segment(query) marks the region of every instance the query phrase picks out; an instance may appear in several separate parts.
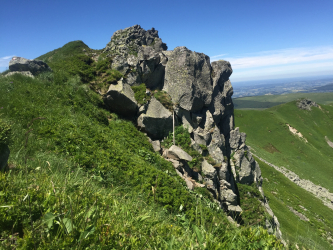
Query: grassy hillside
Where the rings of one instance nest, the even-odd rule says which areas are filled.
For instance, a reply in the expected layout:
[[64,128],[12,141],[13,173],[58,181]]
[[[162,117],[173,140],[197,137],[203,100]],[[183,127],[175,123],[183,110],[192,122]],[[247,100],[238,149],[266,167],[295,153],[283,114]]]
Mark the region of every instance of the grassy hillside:
[[[333,141],[333,105],[321,105],[321,108],[312,107],[311,111],[297,109],[296,101],[287,103],[264,110],[235,110],[235,124],[243,132],[247,132],[247,143],[258,156],[278,166],[283,166],[299,175],[302,179],[307,179],[332,191],[333,187],[332,177],[333,173],[333,149],[326,143],[325,136]],[[332,210],[323,205],[319,200],[293,183],[281,174],[261,161],[258,161],[260,165],[264,179],[263,187],[271,207],[281,223],[281,229],[287,240],[304,244],[313,249],[325,249],[332,248],[327,239],[333,235]],[[302,221],[289,210],[288,206],[310,218],[310,222]],[[290,132],[287,123],[303,135],[305,140]]]
[[94,82],[98,77],[99,63],[84,61],[77,63],[71,59],[80,60],[82,42],[78,49],[70,43],[71,49],[65,53],[60,49],[39,58],[49,60],[50,66],[54,65],[53,72],[42,74],[34,79],[20,75],[5,77],[0,76],[0,114],[1,124],[10,124],[11,128],[10,155],[8,171],[0,174],[0,248],[8,249],[156,249],[236,249],[281,248],[281,243],[263,229],[254,225],[237,228],[228,223],[226,216],[213,201],[207,190],[202,187],[189,192],[184,181],[176,174],[172,165],[154,152],[146,136],[137,130],[134,124],[106,111],[99,95],[92,91],[88,81]]
[[[261,170],[264,177],[263,186],[265,195],[269,201],[270,206],[279,220],[284,239],[292,243],[296,243],[299,247],[304,246],[311,249],[333,249],[333,240],[328,240],[333,234],[333,215],[332,210],[322,205],[320,201],[311,194],[301,188],[292,182],[282,174],[258,159],[256,159],[260,165]],[[303,221],[288,208],[288,206],[299,212],[307,217],[310,221]]]
[[296,100],[300,98],[308,98],[318,103],[323,104],[328,104],[333,102],[333,92],[328,93],[295,93],[283,95],[271,95],[255,96],[232,99],[236,109],[265,109]]
[[[247,133],[247,144],[251,146],[256,154],[268,161],[276,165],[285,167],[291,170],[297,174],[302,178],[310,180],[316,184],[320,185],[333,191],[333,184],[332,180],[333,172],[333,149],[326,143],[325,135],[333,142],[333,105],[321,105],[321,109],[313,106],[312,111],[301,110],[297,108],[296,101],[288,103],[284,104],[265,110],[260,111],[252,110],[235,110],[235,124],[242,131]],[[308,142],[291,133],[287,125],[288,124],[302,134]]]

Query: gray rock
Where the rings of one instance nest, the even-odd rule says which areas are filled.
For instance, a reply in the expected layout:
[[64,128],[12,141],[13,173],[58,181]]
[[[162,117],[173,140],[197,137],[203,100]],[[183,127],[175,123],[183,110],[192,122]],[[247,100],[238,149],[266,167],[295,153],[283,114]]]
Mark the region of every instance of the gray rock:
[[239,131],[239,128],[238,127],[236,128],[230,132],[230,136],[229,141],[230,147],[233,149],[237,149],[239,147],[240,143],[241,135]]
[[229,214],[230,212],[233,216],[234,217],[238,218],[238,217],[242,212],[243,211],[239,205],[228,205],[227,207]]
[[200,144],[196,143],[191,137],[191,147],[201,154],[203,153],[203,151],[199,145]]
[[155,152],[160,152],[161,150],[161,145],[159,140],[154,140],[156,141],[151,141],[151,143]]
[[211,179],[212,180],[216,180],[217,178],[217,172],[215,168],[205,160],[202,163],[202,173],[204,174],[205,178]]
[[158,35],[158,31],[153,28],[151,30],[147,30],[142,29],[140,25],[134,25],[134,26],[120,30],[116,31],[111,38],[111,41],[105,46],[104,52],[109,52],[121,54],[125,54],[125,53],[134,55],[138,52],[138,48],[144,46],[151,46],[158,52],[162,51],[167,50],[166,44],[162,42]]
[[179,147],[175,145],[172,145],[168,150],[167,157],[175,160],[179,160],[192,161],[192,157],[187,153]]
[[212,193],[214,198],[217,199],[219,195],[217,190],[215,184],[214,180],[208,178],[204,178],[204,184],[208,190]]
[[163,106],[159,101],[153,97],[148,105],[148,109],[146,114],[141,114],[138,119],[138,126],[146,132],[152,139],[156,139],[160,140],[167,136],[171,132],[173,128],[173,124],[172,113]]
[[211,139],[211,134],[200,127],[199,127],[193,131],[194,139],[197,144],[204,145],[206,146],[210,143]]
[[134,92],[128,84],[121,82],[123,81],[118,81],[117,84],[111,84],[104,98],[104,101],[107,107],[112,111],[119,114],[126,116],[134,116],[137,114],[138,106],[134,96]]
[[221,132],[220,131],[216,126],[213,131],[212,137],[211,141],[208,147],[207,146],[210,155],[216,162],[221,163],[224,161],[225,143],[224,135],[219,133]]
[[120,71],[125,77],[126,82],[130,85],[138,85],[144,82],[148,88],[157,88],[161,89],[163,86],[165,67],[167,61],[167,57],[162,52],[167,49],[166,44],[162,42],[158,35],[158,31],[153,28],[147,31],[143,29],[138,24],[125,29],[116,31],[111,38],[111,40],[107,45],[103,52],[112,58],[111,68]]
[[25,76],[27,76],[33,78],[34,78],[34,77],[30,71],[12,71],[14,72],[10,72],[5,75],[6,77],[16,74],[21,74]]
[[311,111],[311,107],[320,107],[315,102],[310,100],[311,99],[299,99],[296,104],[297,104],[297,107],[301,109]]
[[118,55],[114,57],[112,61],[111,68],[120,72],[124,75],[130,70],[130,66],[127,62],[127,59],[125,57],[121,55]]
[[0,147],[0,171],[3,171],[7,165],[8,159],[10,154],[10,150],[8,146],[6,145],[2,146],[4,147]]
[[175,169],[179,170],[177,171],[181,171],[183,172],[182,170],[183,164],[179,161],[173,159],[167,158],[167,152],[168,151],[164,151],[166,152],[163,156],[167,159],[166,160],[172,163]]
[[182,123],[184,128],[187,128],[189,133],[192,133],[194,128],[198,127],[193,123],[191,116],[191,113],[188,111],[179,107],[176,107],[175,112],[177,116],[178,116]]
[[168,62],[165,69],[164,89],[171,96],[173,103],[179,104],[180,107],[192,112],[200,111],[204,106],[208,107],[211,101],[212,92],[211,71],[210,61],[209,57],[201,53],[197,53],[189,50],[185,47],[177,47],[168,57]]
[[218,176],[220,181],[224,180],[227,181],[228,181],[230,177],[230,173],[228,169],[228,164],[224,162],[222,162],[222,164],[220,168],[219,167]]
[[221,200],[227,204],[225,205],[232,205],[236,206],[238,205],[237,202],[237,195],[230,189],[221,188],[220,191]]
[[186,178],[184,179],[189,190],[193,190],[194,186],[193,182],[188,178]]
[[231,97],[233,94],[233,89],[229,79],[229,77],[233,71],[229,62],[220,60],[221,61],[216,61],[211,64],[212,68],[213,88],[213,93],[212,100],[211,104],[209,108],[213,116],[216,123],[218,124],[224,116],[228,115],[233,114],[233,105]]
[[148,88],[153,88],[151,89],[157,88],[161,89],[163,86],[165,70],[165,66],[160,63],[161,62],[161,58],[160,54],[162,53],[158,53],[151,47],[144,47],[139,53],[138,57],[139,57],[141,64],[140,62],[141,72],[141,79],[145,84]]
[[140,114],[145,114],[146,113],[148,108],[148,104],[145,104],[141,106],[140,107],[138,111],[138,116],[142,115]]
[[9,70],[13,72],[16,71],[29,71],[34,75],[36,75],[43,72],[50,71],[51,71],[51,69],[47,64],[42,61],[38,60],[32,60],[26,59],[22,57],[13,57],[9,63]]
[[211,133],[215,126],[213,117],[211,113],[210,113],[208,109],[205,114],[205,118],[204,131],[209,132]]

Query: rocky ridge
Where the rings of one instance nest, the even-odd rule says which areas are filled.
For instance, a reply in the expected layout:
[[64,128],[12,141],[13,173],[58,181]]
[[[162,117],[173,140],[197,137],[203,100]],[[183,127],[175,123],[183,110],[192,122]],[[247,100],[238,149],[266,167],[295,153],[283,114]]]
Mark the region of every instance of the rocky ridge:
[[[185,181],[189,189],[205,186],[212,194],[216,202],[226,211],[235,218],[239,217],[242,211],[239,202],[237,183],[248,184],[256,183],[259,189],[261,188],[262,180],[259,164],[255,161],[246,143],[246,133],[240,133],[238,128],[234,128],[234,108],[232,100],[233,90],[229,77],[232,73],[232,68],[229,62],[222,60],[210,63],[210,58],[205,54],[192,51],[185,47],[178,47],[171,51],[166,51],[167,47],[158,36],[158,32],[153,28],[147,31],[136,25],[115,32],[103,52],[106,57],[111,58],[110,68],[121,72],[124,76],[118,83],[109,87],[109,91],[104,96],[104,100],[109,109],[114,112],[129,116],[137,120],[137,126],[150,137],[155,151],[162,153],[162,156],[172,163],[176,171]],[[206,160],[202,162],[202,172],[196,172],[189,167],[187,162],[191,160],[190,156],[180,148],[175,145],[168,149],[160,149],[160,142],[172,131],[174,119],[176,124],[182,124],[191,133],[192,147],[202,154],[202,147],[206,147],[215,164],[210,164]],[[143,83],[147,86],[146,94],[155,89],[163,90],[171,96],[173,107],[173,113],[169,110],[159,101],[153,97],[148,101],[140,106],[135,100],[135,94],[130,90],[130,86],[137,86]],[[270,208],[269,213],[273,218],[273,227],[277,236],[281,237],[278,221]],[[267,202],[264,198],[263,206],[269,207]]]

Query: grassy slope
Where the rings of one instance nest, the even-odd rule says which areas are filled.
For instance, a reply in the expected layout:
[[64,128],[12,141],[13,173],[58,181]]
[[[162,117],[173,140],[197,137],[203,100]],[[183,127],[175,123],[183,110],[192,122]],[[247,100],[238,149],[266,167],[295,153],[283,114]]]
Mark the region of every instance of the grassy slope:
[[[133,124],[105,111],[99,96],[92,92],[74,73],[78,71],[85,74],[93,71],[81,63],[75,64],[70,59],[67,63],[68,71],[64,68],[54,70],[53,74],[44,74],[35,79],[17,75],[6,78],[0,78],[0,87],[3,91],[0,99],[1,117],[11,124],[13,133],[11,145],[10,167],[14,167],[10,172],[0,175],[0,218],[2,247],[10,248],[14,246],[25,249],[38,246],[42,249],[77,248],[93,247],[102,245],[117,248],[126,247],[136,249],[145,247],[176,248],[199,248],[218,249],[261,248],[265,246],[280,246],[275,238],[260,228],[244,227],[237,229],[228,224],[224,215],[203,191],[189,192],[183,180],[178,177],[171,165],[154,152],[146,137],[142,133],[138,132]],[[67,60],[62,55],[58,60]],[[89,61],[82,61],[90,67]],[[56,60],[54,65],[61,65]],[[9,240],[14,235],[15,240]]]
[[[263,187],[265,194],[269,201],[270,206],[279,220],[284,239],[292,243],[296,243],[299,245],[303,245],[312,249],[333,249],[333,246],[326,241],[327,237],[333,234],[333,215],[332,210],[322,205],[320,201],[312,195],[293,183],[287,178],[285,176],[266,164],[257,159],[256,159],[260,165],[261,170],[264,177]],[[311,221],[302,221],[286,207],[290,206],[307,217]],[[306,212],[300,205],[307,209]]]
[[[325,135],[333,141],[333,106],[327,105],[322,105],[322,111],[318,108],[312,108],[312,112],[298,109],[295,101],[289,103],[280,105],[263,111],[247,110],[235,110],[235,122],[242,132],[247,132],[247,144],[253,148],[255,153],[261,157],[274,164],[279,166],[283,166],[293,171],[302,178],[308,179],[317,184],[327,188],[333,192],[333,183],[332,179],[333,173],[333,149],[325,142]],[[308,143],[292,134],[287,127],[287,123],[298,130],[308,141]]]
[[333,92],[328,93],[297,93],[282,95],[269,95],[257,96],[238,98],[233,100],[236,109],[249,109],[247,108],[255,109],[259,108],[261,109],[268,108],[284,103],[288,102],[293,101],[300,98],[308,98],[318,103],[324,104],[328,104],[333,102]]

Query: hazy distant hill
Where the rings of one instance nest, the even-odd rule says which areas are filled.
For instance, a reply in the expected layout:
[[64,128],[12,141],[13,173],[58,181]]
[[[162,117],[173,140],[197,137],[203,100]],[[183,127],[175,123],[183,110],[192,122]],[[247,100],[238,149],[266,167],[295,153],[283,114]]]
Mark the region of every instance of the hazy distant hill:
[[307,98],[312,100],[318,103],[324,104],[328,104],[333,102],[333,92],[326,93],[296,93],[281,95],[266,95],[246,97],[239,98],[233,99],[233,104],[234,102],[235,109],[263,109],[272,107],[288,102],[296,100],[300,98]]

